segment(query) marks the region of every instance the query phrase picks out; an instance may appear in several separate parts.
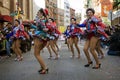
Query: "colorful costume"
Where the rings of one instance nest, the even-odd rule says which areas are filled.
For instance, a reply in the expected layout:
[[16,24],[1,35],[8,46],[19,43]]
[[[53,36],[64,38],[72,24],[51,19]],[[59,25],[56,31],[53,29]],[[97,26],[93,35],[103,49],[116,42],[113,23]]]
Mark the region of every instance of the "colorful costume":
[[71,37],[80,36],[81,33],[82,35],[82,31],[79,27],[78,24],[71,24],[70,26],[71,34],[70,32],[71,36]]
[[35,29],[35,31],[34,36],[38,37],[42,40],[46,40],[44,41],[48,40],[48,39],[50,35],[46,32],[42,30],[45,28],[46,28],[45,21],[46,20],[37,20],[36,25],[38,26],[36,26],[32,24],[31,27],[31,28]]
[[77,26],[82,27],[86,27],[85,34],[87,34],[87,38],[90,39],[91,39],[92,36],[101,36],[102,35],[107,38],[109,36],[104,32],[105,24],[103,24],[101,19],[100,19],[95,16],[94,15],[91,19],[87,19],[82,23],[84,24],[80,24]]
[[65,36],[65,38],[70,38],[70,34],[71,35],[70,33],[73,31],[71,30],[65,29],[67,30],[63,33]]
[[50,34],[50,39],[53,39],[58,38],[61,33],[59,31],[56,26],[56,23],[54,22],[50,23],[48,23],[46,24],[48,29],[48,33]]
[[78,24],[71,24],[70,26],[70,30],[66,29],[66,31],[62,34],[66,35],[66,38],[73,37],[77,36],[77,37],[81,36],[79,35],[82,34],[82,30],[79,28]]
[[13,28],[13,32],[12,33],[14,38],[20,39],[19,38],[23,39],[27,38],[28,39],[29,38],[28,35],[24,30],[24,26],[22,25],[18,25],[18,26]]

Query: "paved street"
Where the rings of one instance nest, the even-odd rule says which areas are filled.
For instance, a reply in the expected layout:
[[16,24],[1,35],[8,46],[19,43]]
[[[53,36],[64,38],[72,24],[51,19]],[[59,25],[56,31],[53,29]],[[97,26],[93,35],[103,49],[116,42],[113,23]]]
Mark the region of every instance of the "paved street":
[[[24,53],[24,60],[20,62],[15,62],[14,59],[15,56],[13,56],[10,58],[6,59],[2,59],[0,62],[0,80],[120,80],[120,57],[118,56],[109,56],[106,54],[107,50],[103,49],[104,53],[105,53],[105,57],[104,59],[100,59],[102,65],[100,69],[96,70],[93,70],[92,67],[86,68],[84,66],[87,62],[86,58],[82,50],[83,49],[83,45],[84,43],[79,44],[81,52],[81,59],[75,59],[77,58],[71,59],[70,56],[70,51],[68,51],[67,47],[62,40],[58,44],[60,48],[59,54],[60,52],[60,59],[58,60],[49,60],[48,57],[49,56],[48,51],[45,47],[44,52],[45,53],[41,53],[41,54],[47,65],[49,69],[49,74],[41,75],[37,72],[40,68],[39,69],[39,65],[36,59],[33,54],[33,48],[30,52]],[[77,51],[76,54],[77,56]]]

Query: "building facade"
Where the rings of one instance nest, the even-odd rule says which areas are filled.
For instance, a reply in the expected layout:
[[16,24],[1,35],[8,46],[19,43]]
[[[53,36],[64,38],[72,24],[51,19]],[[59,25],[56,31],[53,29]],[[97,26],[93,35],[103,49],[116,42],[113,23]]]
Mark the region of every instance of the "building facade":
[[17,0],[18,4],[19,4],[21,9],[23,12],[23,19],[26,20],[26,19],[29,20],[33,20],[33,0]]
[[38,6],[35,0],[33,0],[33,19],[35,19],[37,15],[36,15],[38,11],[38,9],[39,11],[41,7]]
[[58,8],[58,23],[57,21],[58,25],[58,28],[61,33],[63,33],[65,31],[66,27],[64,27],[64,9]]
[[14,11],[16,3],[15,4],[15,0],[0,0],[0,14],[3,15],[10,15],[11,12]]
[[57,24],[58,22],[58,28],[60,26],[64,26],[64,10],[59,8],[58,9],[58,20]]
[[107,17],[108,15],[108,13],[111,9],[112,11],[113,3],[112,5],[113,1],[114,0],[87,0],[88,4],[87,2],[87,8],[94,8],[95,11],[95,15],[98,15],[102,17]]
[[68,1],[69,0],[64,0],[64,25],[65,27],[69,25],[70,25],[70,5]]
[[81,19],[81,13],[75,13],[75,16],[77,23],[80,23]]
[[75,16],[75,9],[71,8],[70,9],[70,18],[74,18]]
[[[28,20],[32,20],[33,18],[33,14],[32,16],[33,12],[32,13],[33,9],[32,3],[34,3],[32,1],[34,0],[0,0],[0,11],[1,15],[10,15],[16,12],[17,12],[18,8],[17,8],[19,4],[20,11],[21,9],[22,15],[21,15],[24,21],[25,20],[27,19]],[[12,16],[13,19],[18,18],[14,16],[13,18]]]
[[53,18],[57,24],[58,20],[57,22],[57,0],[45,0],[45,6],[48,10],[49,13],[49,17]]

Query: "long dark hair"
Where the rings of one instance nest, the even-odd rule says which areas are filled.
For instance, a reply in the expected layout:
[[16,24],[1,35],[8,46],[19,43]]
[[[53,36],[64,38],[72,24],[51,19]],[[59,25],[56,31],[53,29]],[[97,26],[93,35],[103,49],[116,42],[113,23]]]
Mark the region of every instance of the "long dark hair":
[[42,14],[47,20],[47,15],[42,7],[39,11],[41,14],[42,12]]

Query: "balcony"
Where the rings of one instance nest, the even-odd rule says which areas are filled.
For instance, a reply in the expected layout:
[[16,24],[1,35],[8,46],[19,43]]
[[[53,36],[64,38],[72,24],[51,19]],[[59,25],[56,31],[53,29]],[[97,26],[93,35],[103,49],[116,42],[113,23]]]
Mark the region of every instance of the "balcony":
[[68,15],[65,16],[68,18],[70,18],[70,16]]
[[60,21],[63,22],[64,22],[64,18],[60,18]]
[[54,16],[54,18],[52,19],[56,20],[58,19]]
[[70,7],[68,6],[66,6],[66,9],[70,9]]
[[63,14],[61,13],[60,13],[60,16],[64,16],[64,12]]
[[66,13],[70,13],[70,11],[66,11]]
[[47,8],[49,8],[48,4],[46,7]]
[[53,7],[56,8],[57,8],[57,4],[53,4]]
[[57,14],[57,10],[53,10],[53,13],[56,14]]

